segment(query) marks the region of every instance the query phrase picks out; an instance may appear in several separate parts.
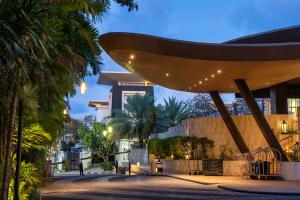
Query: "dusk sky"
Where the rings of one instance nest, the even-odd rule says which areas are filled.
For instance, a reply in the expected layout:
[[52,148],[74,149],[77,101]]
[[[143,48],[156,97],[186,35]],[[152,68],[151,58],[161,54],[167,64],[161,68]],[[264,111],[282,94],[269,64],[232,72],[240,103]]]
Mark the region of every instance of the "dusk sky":
[[[109,32],[131,32],[149,34],[163,37],[200,42],[211,42],[216,43],[221,42],[242,36],[278,28],[300,24],[300,0],[187,0],[138,0],[139,11],[128,12],[126,8],[122,8],[114,4],[111,5],[111,9],[96,26],[101,34]],[[97,85],[98,76],[92,76],[85,79],[88,85],[88,89],[87,94],[83,95],[79,93],[70,100],[71,108],[71,116],[78,119],[82,119],[86,115],[95,113],[94,109],[88,107],[88,102],[92,100],[107,100],[110,88],[106,86]],[[169,96],[174,96],[181,100],[191,98],[196,94],[175,91],[158,86],[155,86],[155,98],[157,103],[162,103],[163,99]],[[104,51],[101,56],[103,64],[102,71],[126,71],[108,57]],[[233,95],[223,95],[223,99],[228,102],[233,99]]]

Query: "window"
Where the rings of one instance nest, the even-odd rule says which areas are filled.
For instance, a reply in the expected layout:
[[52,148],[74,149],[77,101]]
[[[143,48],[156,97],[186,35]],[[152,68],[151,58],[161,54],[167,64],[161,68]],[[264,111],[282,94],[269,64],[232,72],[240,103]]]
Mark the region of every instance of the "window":
[[147,83],[145,82],[118,82],[118,85],[121,86],[147,86]]
[[142,96],[143,96],[147,93],[144,91],[122,91],[122,110],[124,110],[124,104],[126,104],[127,100],[128,97],[133,96],[137,94],[141,95]]
[[288,113],[291,114],[297,115],[297,110],[299,106],[300,108],[300,99],[288,99]]

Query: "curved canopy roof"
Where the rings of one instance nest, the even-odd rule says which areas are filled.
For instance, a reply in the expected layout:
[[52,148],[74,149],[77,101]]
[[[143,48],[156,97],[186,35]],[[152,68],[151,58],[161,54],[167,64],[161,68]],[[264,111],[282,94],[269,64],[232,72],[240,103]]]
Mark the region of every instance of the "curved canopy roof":
[[[276,42],[276,33],[279,31],[286,33],[293,34],[294,29],[288,28],[254,35],[252,42],[245,43],[246,40],[251,40],[251,36],[246,37],[219,44],[191,42],[157,37],[148,35],[129,33],[108,33],[100,36],[99,40],[102,47],[117,63],[147,80],[152,82],[169,88],[183,91],[198,92],[218,91],[221,92],[238,92],[232,80],[239,79],[245,79],[251,90],[264,88],[299,77],[300,73],[300,42],[280,42],[252,43],[256,40],[263,41],[271,35]],[[283,33],[279,33],[278,36],[283,37]],[[295,39],[299,36],[294,34]],[[285,32],[282,30],[289,30]],[[243,42],[238,43],[239,40]]]

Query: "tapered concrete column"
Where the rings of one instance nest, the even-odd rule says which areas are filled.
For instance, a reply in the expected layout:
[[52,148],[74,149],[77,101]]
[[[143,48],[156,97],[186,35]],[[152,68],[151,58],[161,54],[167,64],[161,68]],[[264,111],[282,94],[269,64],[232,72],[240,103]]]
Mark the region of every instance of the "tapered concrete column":
[[[246,80],[240,79],[236,79],[238,80],[234,80],[234,81],[246,103],[254,118],[263,135],[270,147],[277,149],[280,153],[283,161],[288,161],[288,159],[283,150],[267,121],[263,114],[260,110],[258,105],[255,100],[253,95],[245,81]],[[279,159],[279,155],[275,155],[278,157]]]
[[210,95],[214,102],[218,110],[230,133],[238,147],[241,153],[249,153],[249,150],[239,131],[236,126],[228,111],[219,94],[217,91],[209,91]]

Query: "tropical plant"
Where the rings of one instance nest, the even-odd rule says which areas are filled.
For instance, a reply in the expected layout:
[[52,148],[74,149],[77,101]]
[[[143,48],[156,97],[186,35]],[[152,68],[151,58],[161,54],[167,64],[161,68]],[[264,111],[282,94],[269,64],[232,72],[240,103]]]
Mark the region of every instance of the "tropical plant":
[[154,123],[154,101],[152,97],[148,95],[141,95],[137,94],[127,98],[127,102],[124,105],[124,110],[120,111],[117,111],[115,116],[111,118],[109,125],[113,127],[114,132],[114,136],[118,138],[132,138],[137,137],[141,145],[145,139],[146,140],[152,131]]
[[98,122],[95,122],[92,126],[91,128],[86,126],[82,126],[78,129],[78,133],[82,140],[84,147],[88,149],[94,154],[95,154],[99,157],[105,161],[108,161],[110,156],[113,155],[114,142],[111,138],[110,132],[109,134],[108,132],[104,134],[106,130],[106,125],[102,123]]
[[[15,124],[18,123],[18,127],[17,154],[20,155],[22,138],[23,115],[28,116],[25,111],[26,103],[22,93],[23,86],[31,83],[37,87],[39,109],[38,117],[32,120],[41,125],[45,131],[55,135],[63,126],[63,122],[65,117],[62,112],[68,105],[67,101],[68,97],[75,94],[75,87],[85,75],[94,74],[100,72],[99,63],[100,65],[99,55],[101,52],[97,41],[98,33],[93,23],[103,15],[109,8],[111,1],[87,0],[66,1],[56,0],[34,0],[30,1],[24,0],[2,0],[0,4],[0,83],[1,90],[0,95],[0,108],[3,112],[0,115],[1,146],[0,151],[1,161],[4,161],[3,168],[3,176],[1,184],[1,199],[6,200],[8,197],[8,186],[10,185],[12,152],[14,148],[13,143],[13,137],[15,130]],[[115,2],[123,7],[126,6],[130,10],[138,8],[133,0],[115,0]],[[15,199],[19,199],[19,192],[15,192]],[[92,72],[88,72],[88,66],[92,68]],[[21,158],[19,156],[17,164]],[[16,169],[16,173],[20,170]],[[20,185],[16,182],[16,186]]]
[[208,152],[210,150],[214,147],[214,142],[206,137],[202,138],[191,137],[189,136],[185,137],[181,136],[174,136],[176,137],[172,137],[164,139],[150,139],[148,145],[149,153],[161,158],[187,159],[193,158],[194,159],[205,159],[209,157]]
[[183,101],[177,101],[175,97],[169,97],[168,100],[164,99],[165,104],[164,107],[164,111],[165,115],[169,122],[169,126],[171,127],[176,125],[180,123],[180,122],[188,117],[188,111]]

